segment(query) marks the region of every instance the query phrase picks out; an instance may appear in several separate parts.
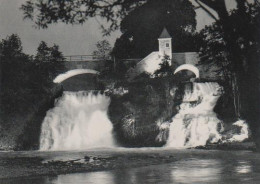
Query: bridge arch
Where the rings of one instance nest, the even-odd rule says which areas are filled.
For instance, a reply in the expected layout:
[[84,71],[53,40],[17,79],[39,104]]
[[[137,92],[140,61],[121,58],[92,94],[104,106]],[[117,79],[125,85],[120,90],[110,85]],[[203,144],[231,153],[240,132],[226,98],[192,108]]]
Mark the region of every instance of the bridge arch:
[[66,80],[67,79],[77,75],[84,74],[97,74],[98,76],[99,72],[98,71],[90,69],[73,69],[75,70],[70,70],[64,73],[58,75],[53,81],[55,83],[60,83]]
[[184,70],[188,70],[194,73],[197,79],[198,77],[199,79],[199,69],[195,66],[191,64],[184,64],[182,65],[181,65],[178,67],[177,68],[174,72],[174,74],[175,74],[180,71]]

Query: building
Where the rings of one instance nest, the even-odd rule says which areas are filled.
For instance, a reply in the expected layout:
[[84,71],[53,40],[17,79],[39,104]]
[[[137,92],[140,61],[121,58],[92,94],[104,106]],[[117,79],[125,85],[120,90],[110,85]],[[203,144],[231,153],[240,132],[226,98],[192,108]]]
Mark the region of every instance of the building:
[[189,66],[187,67],[182,67],[187,70],[191,70],[189,67],[194,67],[198,64],[199,58],[199,54],[196,52],[188,52],[176,53],[172,51],[172,38],[168,32],[166,28],[164,28],[161,34],[158,39],[159,49],[160,50],[151,53],[136,64],[136,66],[128,71],[128,76],[131,80],[132,79],[144,72],[149,74],[153,74],[160,66],[159,64],[162,63],[162,59],[164,55],[168,55],[170,57],[171,61],[170,65],[174,67],[172,68],[176,68],[181,65]]

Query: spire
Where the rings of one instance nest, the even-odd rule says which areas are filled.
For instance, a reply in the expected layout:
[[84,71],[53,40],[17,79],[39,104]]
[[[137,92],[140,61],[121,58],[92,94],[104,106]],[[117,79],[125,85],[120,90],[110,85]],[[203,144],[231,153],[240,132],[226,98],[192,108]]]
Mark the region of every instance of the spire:
[[165,27],[164,28],[160,36],[159,35],[159,39],[170,38],[172,38]]

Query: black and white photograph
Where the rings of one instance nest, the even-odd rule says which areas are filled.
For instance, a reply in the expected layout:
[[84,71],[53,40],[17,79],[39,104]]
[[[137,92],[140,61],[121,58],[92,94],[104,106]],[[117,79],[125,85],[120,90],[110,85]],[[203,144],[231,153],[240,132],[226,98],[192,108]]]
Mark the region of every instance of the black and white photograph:
[[0,0],[0,184],[166,184],[260,184],[260,0]]

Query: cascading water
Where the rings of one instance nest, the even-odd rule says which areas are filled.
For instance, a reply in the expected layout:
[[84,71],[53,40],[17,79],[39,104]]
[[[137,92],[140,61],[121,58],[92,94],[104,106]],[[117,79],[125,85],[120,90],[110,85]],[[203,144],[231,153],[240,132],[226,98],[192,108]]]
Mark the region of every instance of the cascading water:
[[217,101],[221,94],[221,87],[216,83],[210,82],[205,83],[193,83],[193,90],[186,90],[184,95],[182,104],[180,105],[180,109],[178,113],[172,120],[170,127],[169,137],[166,146],[169,147],[194,147],[199,146],[206,145],[207,142],[213,143],[218,142],[221,138],[221,132],[223,128],[221,121],[217,118],[215,113],[213,109]]
[[244,120],[240,120],[240,119],[231,125],[235,126],[240,127],[240,132],[238,133],[233,134],[231,138],[225,140],[222,142],[241,142],[249,138],[249,128],[247,124]]
[[110,98],[100,93],[96,94],[92,92],[64,92],[63,96],[57,100],[54,108],[48,111],[42,125],[40,140],[40,150],[74,150],[91,148],[96,147],[113,147],[114,145],[112,130],[113,127],[112,124],[108,118],[107,113],[108,106],[110,102]]

